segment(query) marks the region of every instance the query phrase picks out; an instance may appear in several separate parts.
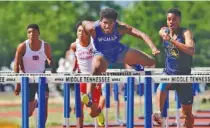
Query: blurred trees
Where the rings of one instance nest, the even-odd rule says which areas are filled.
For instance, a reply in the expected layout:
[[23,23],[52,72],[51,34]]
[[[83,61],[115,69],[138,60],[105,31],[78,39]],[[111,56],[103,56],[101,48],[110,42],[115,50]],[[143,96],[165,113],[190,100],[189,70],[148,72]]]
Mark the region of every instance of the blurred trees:
[[[1,61],[0,66],[9,65],[14,57],[17,45],[27,39],[26,34],[26,28],[28,24],[33,23],[39,24],[41,34],[40,38],[51,44],[53,52],[53,56],[57,62],[60,57],[63,57],[65,52],[68,48],[69,44],[75,40],[76,36],[75,24],[79,20],[87,19],[90,20],[95,20],[99,19],[99,13],[102,8],[107,6],[115,8],[119,13],[119,19],[124,22],[129,24],[148,34],[159,48],[163,51],[161,41],[158,32],[161,27],[165,25],[166,19],[166,10],[172,7],[178,7],[182,12],[182,25],[192,30],[196,44],[196,54],[194,58],[194,66],[208,66],[210,63],[208,59],[210,56],[210,45],[208,45],[209,41],[210,23],[209,21],[210,13],[208,9],[210,2],[206,1],[189,1],[185,2],[177,1],[172,2],[170,1],[165,2],[161,1],[142,1],[130,2],[133,3],[125,8],[122,8],[113,2],[109,1],[55,1],[33,2],[27,1],[13,1],[11,2],[0,2],[0,59]],[[123,43],[151,54],[151,51],[147,45],[141,40],[125,35],[122,40]],[[158,67],[162,67],[164,63],[163,60],[163,54],[155,58],[157,59]]]
[[[133,26],[146,33],[150,36],[156,45],[161,49],[162,53],[160,56],[156,57],[157,62],[159,67],[163,67],[164,63],[163,59],[163,53],[164,53],[162,45],[160,38],[158,34],[159,29],[166,24],[166,13],[169,8],[179,8],[182,13],[182,17],[181,22],[183,27],[187,27],[193,32],[196,45],[196,55],[194,56],[194,60],[193,65],[202,67],[210,65],[210,61],[208,60],[210,57],[210,45],[208,45],[210,42],[210,23],[209,21],[210,13],[207,8],[210,6],[210,2],[206,1],[172,1],[174,2],[168,1],[143,1],[141,2],[136,2],[132,4],[129,8],[125,9],[121,17],[123,21],[128,23]],[[147,45],[145,45],[143,41],[125,36],[122,42],[124,42],[132,47],[141,49],[146,52],[151,54],[151,51]]]
[[28,24],[33,23],[37,23],[40,28],[40,34],[41,32],[40,38],[50,43],[52,48],[55,61],[58,61],[59,58],[64,56],[65,52],[70,44],[75,41],[76,36],[76,32],[75,25],[79,20],[89,19],[93,20],[97,20],[99,16],[100,11],[102,6],[107,6],[120,9],[120,7],[112,2],[98,1],[90,2],[78,1],[80,2],[74,1],[47,1],[43,2],[39,1],[38,2],[26,1],[21,1],[19,2],[14,1],[10,2],[0,2],[0,61],[1,59],[0,67],[4,65],[9,65],[13,59],[15,55],[16,48],[19,44],[27,39],[26,32],[26,28]]

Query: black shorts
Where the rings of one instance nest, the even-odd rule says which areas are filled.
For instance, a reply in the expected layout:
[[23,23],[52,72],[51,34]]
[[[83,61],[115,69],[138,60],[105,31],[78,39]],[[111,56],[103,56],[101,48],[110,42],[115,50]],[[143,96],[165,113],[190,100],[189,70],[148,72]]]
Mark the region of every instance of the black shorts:
[[[29,83],[29,102],[31,102],[35,100],[35,95],[37,91],[38,94],[38,83]],[[47,83],[46,82],[45,92],[49,92],[49,88]]]
[[180,103],[184,105],[193,104],[193,88],[192,83],[178,83],[174,84],[171,84],[171,87],[170,85],[169,90],[175,90],[177,91],[177,95],[179,99]]
[[[180,103],[184,105],[193,104],[193,88],[192,83],[173,83],[171,84],[170,85],[169,90],[175,90],[177,91],[177,95]],[[185,73],[183,74],[176,74],[177,75],[190,75],[190,73]],[[170,75],[176,75],[174,74],[170,74],[165,72],[163,72],[163,74]]]

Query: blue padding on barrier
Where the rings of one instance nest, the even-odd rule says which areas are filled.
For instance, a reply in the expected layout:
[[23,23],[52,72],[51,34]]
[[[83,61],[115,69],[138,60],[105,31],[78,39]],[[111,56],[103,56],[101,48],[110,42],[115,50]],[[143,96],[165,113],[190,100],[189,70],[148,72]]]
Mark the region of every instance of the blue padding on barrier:
[[[152,84],[152,78],[148,76],[149,77],[145,77],[145,81],[144,86],[145,84],[144,89],[144,96],[145,94],[144,101],[144,108],[145,108],[144,112],[145,120],[144,119],[145,128],[152,128],[152,90],[151,92],[152,87],[151,82]],[[145,75],[151,75],[151,71],[147,71],[146,70]]]
[[196,92],[199,93],[201,92],[199,85],[199,83],[194,83],[192,84],[193,88],[193,96],[197,95],[196,94]]
[[70,118],[70,84],[68,83],[64,83],[64,91],[63,89],[64,93],[64,118]]
[[77,83],[74,85],[75,89],[75,102],[76,116],[77,118],[81,117],[81,104],[80,91],[80,85],[81,84]]
[[45,117],[46,113],[45,108],[46,104],[45,106],[46,101],[45,92],[46,88],[45,90],[46,86],[46,78],[44,77],[40,77],[39,80],[39,87],[38,91],[39,89],[38,100],[38,105],[39,103],[38,112],[38,127],[41,128],[45,128],[45,121],[46,115]]
[[28,87],[29,83],[29,78],[27,77],[22,77],[21,85],[22,95],[22,128],[29,128],[29,115],[28,113],[29,109],[28,105],[29,99],[28,95],[29,97],[29,85]]
[[143,83],[139,83],[137,87],[138,87],[138,94],[139,96],[143,96],[144,94],[144,84]]
[[133,128],[134,124],[134,109],[132,109],[134,106],[134,77],[128,77],[127,82],[128,80],[128,97],[127,108],[126,112],[127,110],[127,117],[128,115],[127,120],[127,128]]
[[127,83],[124,83],[124,101],[127,101]]
[[118,83],[114,83],[113,88],[114,95],[114,99],[115,101],[119,101],[119,92]]
[[105,100],[105,104],[106,108],[110,108],[110,83],[106,83],[106,88],[105,86],[106,93]]

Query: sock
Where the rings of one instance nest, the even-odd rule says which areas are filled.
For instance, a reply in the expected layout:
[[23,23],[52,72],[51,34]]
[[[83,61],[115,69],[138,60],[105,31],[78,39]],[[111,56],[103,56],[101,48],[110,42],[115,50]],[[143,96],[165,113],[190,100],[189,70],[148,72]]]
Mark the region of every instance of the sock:
[[92,105],[92,97],[91,93],[86,94],[88,95],[89,99],[89,101],[87,107],[93,106]]
[[100,114],[102,111],[102,110],[99,106],[97,110]]

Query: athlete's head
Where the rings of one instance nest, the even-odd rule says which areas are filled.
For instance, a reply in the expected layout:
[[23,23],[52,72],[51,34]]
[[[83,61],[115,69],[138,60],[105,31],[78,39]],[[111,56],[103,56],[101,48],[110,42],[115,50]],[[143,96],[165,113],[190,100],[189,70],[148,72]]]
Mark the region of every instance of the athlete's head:
[[167,13],[167,24],[170,30],[173,31],[180,27],[181,18],[181,14],[180,10],[175,8],[172,8],[168,10]]
[[82,22],[80,20],[76,25],[77,34],[77,38],[80,40],[89,40],[89,36],[87,32],[86,32],[82,26]]
[[113,30],[115,24],[118,17],[118,14],[114,9],[110,8],[104,8],[106,9],[102,9],[100,13],[100,17],[101,27],[103,29],[104,33],[111,33]]
[[27,27],[27,35],[28,39],[33,40],[38,40],[39,38],[40,33],[39,28],[40,27],[36,24],[29,24]]

